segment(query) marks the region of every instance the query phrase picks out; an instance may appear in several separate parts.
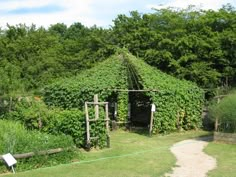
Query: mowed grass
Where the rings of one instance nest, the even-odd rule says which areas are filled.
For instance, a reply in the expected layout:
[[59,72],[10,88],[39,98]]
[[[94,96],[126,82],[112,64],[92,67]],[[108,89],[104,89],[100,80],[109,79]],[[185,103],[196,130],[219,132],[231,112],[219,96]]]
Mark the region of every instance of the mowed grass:
[[182,140],[192,138],[209,135],[209,132],[199,131],[194,131],[178,133],[175,133],[163,136],[160,135],[151,137],[151,138],[144,134],[138,133],[132,133],[119,130],[111,133],[111,148],[106,148],[102,150],[98,150],[94,149],[89,152],[83,151],[84,159],[79,162],[73,162],[75,163],[61,165],[48,168],[44,168],[30,171],[17,173],[16,175],[4,175],[2,176],[29,177],[50,177],[54,176],[59,177],[110,177],[112,176],[117,177],[156,177],[161,176],[167,172],[171,171],[171,169],[175,164],[176,160],[174,156],[170,151],[169,148],[175,143]]
[[209,172],[208,175],[210,177],[236,177],[236,145],[234,144],[228,144],[212,142],[208,144],[208,145],[204,150],[206,153],[216,158],[217,162],[217,168]]

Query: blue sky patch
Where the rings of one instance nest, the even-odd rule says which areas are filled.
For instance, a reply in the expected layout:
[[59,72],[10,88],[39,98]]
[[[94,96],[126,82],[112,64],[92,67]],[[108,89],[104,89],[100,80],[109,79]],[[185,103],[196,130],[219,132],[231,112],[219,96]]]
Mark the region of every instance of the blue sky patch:
[[48,5],[44,6],[38,7],[27,8],[29,7],[25,8],[20,8],[12,10],[7,12],[9,14],[15,15],[30,14],[37,13],[44,14],[59,12],[63,11],[64,9],[63,7],[55,5]]

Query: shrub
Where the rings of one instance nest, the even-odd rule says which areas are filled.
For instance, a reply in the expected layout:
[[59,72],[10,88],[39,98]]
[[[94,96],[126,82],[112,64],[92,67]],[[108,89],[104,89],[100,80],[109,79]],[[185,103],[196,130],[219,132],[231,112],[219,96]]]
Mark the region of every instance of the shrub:
[[232,92],[232,93],[228,95],[224,98],[217,104],[217,103],[212,104],[210,107],[209,112],[210,116],[213,120],[218,119],[219,123],[219,127],[220,131],[223,131],[236,132],[236,92]]
[[84,113],[82,111],[78,110],[61,110],[59,111],[57,110],[50,115],[50,125],[48,128],[48,132],[55,134],[61,133],[72,136],[75,143],[78,147],[83,147],[85,143],[85,132],[86,130]]
[[[69,148],[70,150],[62,153],[54,154],[53,156],[49,155],[38,156],[38,155],[31,158],[23,159],[19,159],[17,165],[18,170],[28,169],[51,165],[65,162],[69,162],[75,155],[74,143],[71,137],[66,135],[59,135],[57,136],[39,132],[35,131],[29,131],[24,128],[21,124],[16,122],[5,120],[0,120],[0,154],[10,153],[13,154],[19,154],[31,152],[35,152],[36,154],[40,151],[58,148]],[[4,171],[7,169],[3,165],[3,163],[0,163],[0,171]]]
[[[81,111],[76,109],[71,109],[73,110],[61,110],[51,115],[55,117],[49,120],[55,120],[50,122],[53,124],[49,127],[48,131],[54,134],[57,133],[61,133],[72,136],[75,143],[78,147],[85,147],[86,145],[86,124],[84,112]],[[103,119],[104,119],[105,114],[103,109],[100,109],[99,114],[100,117],[98,121],[94,122],[90,122],[90,136],[93,137],[98,137],[98,146],[101,148],[105,146],[106,142],[106,134],[105,123]],[[95,114],[94,113],[94,108],[89,108],[89,113],[90,119],[93,119]],[[96,145],[96,141],[92,141],[92,146]],[[56,121],[58,122],[56,123],[52,123]]]
[[[5,117],[5,119],[8,119],[21,122],[27,129],[34,130],[39,130],[42,132],[53,134],[55,135],[60,134],[70,135],[73,139],[77,147],[85,147],[86,139],[86,129],[85,114],[83,111],[76,109],[65,110],[59,109],[53,109],[47,108],[43,101],[37,101],[27,102],[22,100],[22,101],[17,103],[15,107],[14,111],[9,112]],[[98,143],[99,147],[104,147],[106,142],[105,121],[100,121],[96,122],[91,122],[91,136],[95,136],[99,137]],[[94,109],[89,108],[90,117],[93,118],[94,116]],[[101,119],[104,119],[104,109],[101,109],[100,112]],[[95,145],[94,141],[91,146]]]
[[44,131],[47,127],[48,121],[48,116],[50,111],[44,103],[43,101],[34,99],[30,100],[25,98],[22,98],[21,101],[17,101],[14,106],[13,111],[11,111],[8,113],[7,113],[5,117],[7,117],[10,119],[11,119],[22,122],[28,129],[36,129]]

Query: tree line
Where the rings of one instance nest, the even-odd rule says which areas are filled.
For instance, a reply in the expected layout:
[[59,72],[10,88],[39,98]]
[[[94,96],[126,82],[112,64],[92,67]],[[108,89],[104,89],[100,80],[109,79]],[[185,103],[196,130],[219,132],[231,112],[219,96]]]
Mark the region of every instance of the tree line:
[[87,27],[78,22],[68,26],[62,23],[52,24],[49,28],[37,27],[34,25],[28,26],[21,24],[13,26],[7,25],[7,29],[0,29],[0,95],[22,93],[40,89],[45,85],[52,82],[56,79],[62,77],[69,77],[77,74],[83,70],[91,67],[115,53],[117,47],[122,48],[126,48],[134,55],[145,61],[149,64],[165,72],[178,78],[190,80],[196,83],[203,88],[215,88],[221,86],[234,86],[236,81],[236,11],[234,7],[228,4],[217,11],[209,10],[201,10],[191,6],[186,9],[172,9],[172,8],[157,10],[156,8],[153,13],[143,14],[133,10],[129,15],[118,15],[113,21],[113,25],[108,29],[101,28],[96,26],[91,27]]

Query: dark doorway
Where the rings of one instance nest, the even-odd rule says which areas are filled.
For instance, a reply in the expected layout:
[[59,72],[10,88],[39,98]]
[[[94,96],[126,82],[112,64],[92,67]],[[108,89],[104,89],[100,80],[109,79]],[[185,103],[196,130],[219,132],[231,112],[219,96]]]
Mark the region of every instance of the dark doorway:
[[149,123],[150,125],[151,107],[151,102],[149,97],[144,94],[144,92],[130,92],[129,94],[130,112],[130,120],[132,125],[138,127],[148,127]]

